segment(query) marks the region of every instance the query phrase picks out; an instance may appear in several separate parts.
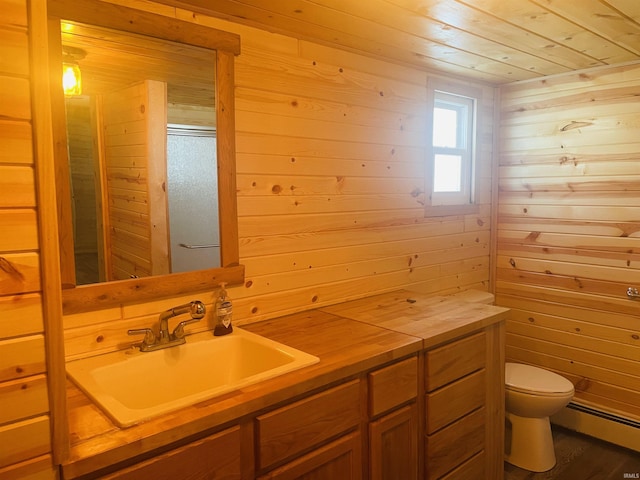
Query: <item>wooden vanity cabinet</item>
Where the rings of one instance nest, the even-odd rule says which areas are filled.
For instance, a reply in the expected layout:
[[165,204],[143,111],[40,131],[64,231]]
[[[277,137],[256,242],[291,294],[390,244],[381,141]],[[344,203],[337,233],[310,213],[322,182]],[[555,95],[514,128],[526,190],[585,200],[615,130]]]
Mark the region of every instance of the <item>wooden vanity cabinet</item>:
[[361,381],[356,379],[323,391],[259,416],[255,418],[256,434],[256,468],[261,474],[260,479],[286,479],[290,478],[319,479],[326,478],[355,479],[361,478],[362,465],[361,460],[361,444],[359,427],[362,421],[361,392]]
[[134,465],[117,471],[108,475],[99,477],[103,480],[138,480],[143,479],[166,480],[184,479],[195,480],[206,480],[214,478],[222,478],[230,480],[242,478],[241,445],[241,438],[240,427],[235,426]]
[[257,478],[260,480],[326,480],[331,479],[362,480],[362,442],[360,432],[354,431],[338,439],[284,465]]
[[[191,480],[221,478],[248,480],[285,479],[321,480],[329,479],[416,480],[450,480],[468,478],[499,480],[503,479],[504,420],[504,308],[493,316],[474,306],[461,305],[451,319],[447,305],[437,307],[445,310],[440,315],[414,312],[415,302],[406,302],[398,299],[399,307],[409,310],[403,324],[383,329],[413,339],[402,358],[395,357],[397,351],[386,350],[387,359],[356,370],[352,365],[344,365],[345,377],[334,375],[333,384],[315,383],[313,390],[280,400],[277,404],[264,405],[234,421],[238,425],[166,452],[100,478],[123,480],[187,478]],[[63,469],[64,478],[97,478],[87,473],[86,462]],[[376,309],[389,302],[367,302],[363,307]],[[428,322],[412,321],[417,316],[432,319]],[[431,307],[434,300],[426,298],[424,308]],[[383,316],[401,321],[403,317]],[[367,315],[366,319],[382,317]]]
[[369,478],[373,480],[392,479],[415,480],[418,476],[418,409],[416,403],[418,392],[418,358],[414,356],[368,374],[369,414],[371,420],[369,424]]
[[[502,437],[499,429],[503,428],[503,382],[500,364],[502,357],[499,349],[489,349],[500,330],[496,327],[454,341],[425,352],[425,480],[465,478],[501,478],[502,465],[497,471],[495,465],[502,464]],[[488,462],[488,456],[497,457],[496,461]]]

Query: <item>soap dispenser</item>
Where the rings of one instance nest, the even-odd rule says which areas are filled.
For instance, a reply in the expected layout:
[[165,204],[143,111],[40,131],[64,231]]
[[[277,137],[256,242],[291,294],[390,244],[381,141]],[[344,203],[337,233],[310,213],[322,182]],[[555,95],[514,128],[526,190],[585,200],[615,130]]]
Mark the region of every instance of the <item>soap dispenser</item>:
[[232,303],[225,288],[226,284],[224,283],[220,283],[220,289],[218,297],[216,301],[215,309],[216,315],[216,323],[214,329],[214,336],[222,336],[231,333],[233,330],[232,323]]

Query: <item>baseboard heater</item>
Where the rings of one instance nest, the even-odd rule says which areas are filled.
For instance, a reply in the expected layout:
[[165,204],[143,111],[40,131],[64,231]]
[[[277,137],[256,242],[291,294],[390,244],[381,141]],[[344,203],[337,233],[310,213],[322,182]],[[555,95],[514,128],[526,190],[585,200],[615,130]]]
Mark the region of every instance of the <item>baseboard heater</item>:
[[640,452],[640,422],[634,419],[627,418],[616,414],[607,412],[575,402],[570,402],[567,406],[551,417],[551,422],[557,425],[636,451]]
[[574,410],[581,412],[611,421],[615,422],[635,428],[640,428],[640,422],[617,415],[592,408],[572,401],[568,404],[566,408]]

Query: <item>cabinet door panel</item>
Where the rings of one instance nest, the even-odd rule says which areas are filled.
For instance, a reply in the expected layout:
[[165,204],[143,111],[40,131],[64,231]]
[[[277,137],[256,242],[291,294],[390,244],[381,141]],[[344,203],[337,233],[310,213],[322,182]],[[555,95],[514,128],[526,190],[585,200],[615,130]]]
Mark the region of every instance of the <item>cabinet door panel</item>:
[[368,374],[370,396],[369,403],[370,416],[376,416],[397,406],[413,399],[417,396],[418,378],[418,370],[417,357],[413,357],[408,359],[372,372]]
[[277,469],[259,478],[258,480],[337,480],[361,480],[362,474],[361,436],[357,431],[343,437]]
[[143,479],[166,480],[186,479],[193,480],[206,480],[214,478],[222,478],[226,480],[241,479],[240,427],[232,427],[232,428],[197,441],[101,478],[105,480],[139,480]]
[[260,469],[269,468],[279,462],[285,461],[329,439],[358,426],[361,418],[360,382],[355,380],[304,399],[263,415],[257,417],[258,447],[258,464]]
[[482,451],[445,476],[439,480],[479,479],[494,478],[486,476],[486,471],[485,467],[486,461],[485,456],[485,451]]
[[484,405],[485,401],[485,380],[486,382],[485,370],[483,369],[446,386],[426,395],[427,433],[431,434],[468,413]]
[[446,384],[456,380],[472,372],[485,367],[486,359],[486,334],[482,332],[426,352],[425,361],[425,385],[426,391],[432,391]]
[[426,437],[426,453],[427,479],[430,480],[439,478],[475,454],[483,450],[485,439],[485,409],[481,408],[434,434]]
[[370,479],[375,480],[416,480],[418,471],[418,434],[417,405],[413,403],[385,416],[370,424]]

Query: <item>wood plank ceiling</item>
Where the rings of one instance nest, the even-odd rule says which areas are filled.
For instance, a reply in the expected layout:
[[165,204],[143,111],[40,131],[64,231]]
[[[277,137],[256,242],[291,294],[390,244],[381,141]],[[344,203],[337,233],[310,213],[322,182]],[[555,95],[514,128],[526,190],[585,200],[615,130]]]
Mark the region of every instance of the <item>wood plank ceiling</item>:
[[215,0],[156,0],[161,3],[177,6],[275,32],[430,70],[438,70],[451,75],[461,76],[496,85],[604,65],[617,64],[640,60],[640,0]]

